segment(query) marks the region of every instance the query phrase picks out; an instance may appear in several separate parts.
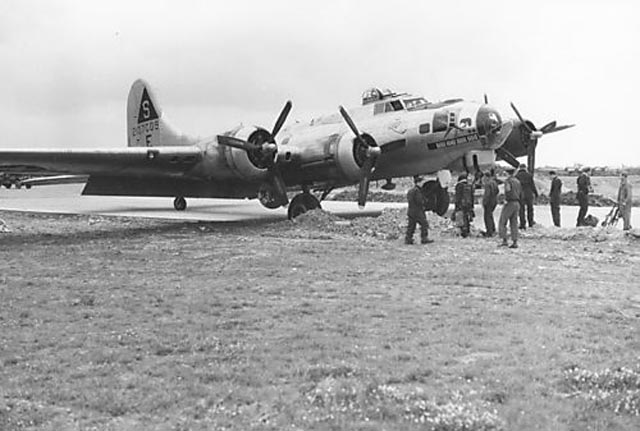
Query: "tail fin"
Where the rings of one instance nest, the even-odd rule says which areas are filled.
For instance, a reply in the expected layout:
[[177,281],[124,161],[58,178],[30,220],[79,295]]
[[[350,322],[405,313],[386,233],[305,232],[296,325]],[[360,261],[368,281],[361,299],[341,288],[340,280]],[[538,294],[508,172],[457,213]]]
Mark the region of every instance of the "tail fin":
[[196,140],[190,137],[184,135],[175,130],[168,122],[155,96],[148,83],[141,79],[137,79],[133,84],[129,93],[127,105],[127,134],[129,147],[150,146],[179,146],[194,145]]

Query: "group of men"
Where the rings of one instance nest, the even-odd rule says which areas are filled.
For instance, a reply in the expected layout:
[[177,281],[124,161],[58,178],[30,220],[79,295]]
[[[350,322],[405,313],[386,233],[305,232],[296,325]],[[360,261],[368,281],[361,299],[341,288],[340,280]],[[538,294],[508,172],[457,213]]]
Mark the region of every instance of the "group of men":
[[[535,226],[533,201],[539,196],[532,174],[528,172],[525,165],[521,163],[516,174],[515,169],[507,169],[508,177],[504,182],[504,194],[505,200],[499,219],[498,233],[502,241],[499,245],[518,249],[518,230]],[[405,239],[405,244],[412,244],[417,224],[421,226],[421,242],[424,244],[433,242],[428,233],[428,223],[425,213],[426,200],[422,191],[424,177],[414,176],[414,187],[407,193],[408,205],[408,221]],[[467,174],[460,174],[455,187],[455,205],[453,218],[463,237],[470,235],[470,226],[474,216],[474,196],[475,182],[469,182]],[[498,183],[493,170],[482,175],[482,186],[484,190],[482,201],[485,228],[484,237],[495,237],[496,231],[493,213],[498,203]],[[589,175],[590,169],[585,167],[577,179],[577,197],[579,209],[576,226],[588,226],[587,215],[589,203],[589,193],[593,192]],[[622,173],[617,202],[620,215],[624,222],[623,230],[631,229],[630,221],[632,202],[632,190],[627,178],[627,173]],[[553,223],[557,228],[561,226],[560,210],[562,187],[562,182],[555,171],[550,171],[551,182],[549,200]],[[508,243],[507,224],[510,225],[511,244]]]

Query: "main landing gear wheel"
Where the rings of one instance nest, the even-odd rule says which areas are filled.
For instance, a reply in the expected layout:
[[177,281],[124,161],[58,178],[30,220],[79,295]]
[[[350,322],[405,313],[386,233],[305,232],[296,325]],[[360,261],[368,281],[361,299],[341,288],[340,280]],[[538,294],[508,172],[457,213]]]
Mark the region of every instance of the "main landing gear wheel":
[[426,200],[426,209],[432,211],[440,216],[444,216],[448,209],[450,201],[447,189],[441,187],[438,181],[427,181],[423,186],[422,190]]
[[187,205],[187,203],[184,197],[176,197],[173,202],[175,210],[179,211],[183,211],[186,209]]
[[293,198],[288,207],[288,218],[291,220],[304,213],[310,210],[317,209],[321,208],[320,202],[316,197],[309,193],[300,193]]

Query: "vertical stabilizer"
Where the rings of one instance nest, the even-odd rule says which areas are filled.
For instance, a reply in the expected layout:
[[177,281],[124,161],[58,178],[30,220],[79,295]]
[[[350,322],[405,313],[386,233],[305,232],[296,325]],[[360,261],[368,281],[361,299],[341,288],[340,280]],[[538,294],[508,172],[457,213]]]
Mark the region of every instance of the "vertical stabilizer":
[[133,84],[129,93],[127,105],[127,139],[129,147],[150,146],[174,146],[195,145],[195,140],[176,131],[168,122],[158,101],[148,83],[141,79],[137,79]]

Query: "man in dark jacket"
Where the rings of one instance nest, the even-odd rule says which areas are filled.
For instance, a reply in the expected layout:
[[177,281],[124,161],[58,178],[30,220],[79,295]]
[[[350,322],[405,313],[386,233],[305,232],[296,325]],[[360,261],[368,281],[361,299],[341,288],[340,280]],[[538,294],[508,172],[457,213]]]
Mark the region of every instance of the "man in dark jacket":
[[424,180],[421,176],[414,176],[414,187],[409,190],[407,194],[408,208],[407,212],[408,220],[405,239],[405,244],[413,244],[413,238],[416,228],[416,224],[420,224],[421,243],[424,244],[432,243],[434,241],[428,238],[428,230],[429,226],[425,214],[426,200],[422,191],[422,184]]
[[[534,199],[539,195],[532,176],[526,169],[526,164],[520,164],[516,177],[520,183],[522,192],[520,203],[519,215],[520,223],[520,229],[526,229],[526,222],[528,221],[530,228],[535,224],[534,217],[534,207],[533,209]],[[525,208],[526,210],[526,221],[525,218]]]
[[591,168],[585,167],[582,172],[578,177],[576,181],[577,183],[577,198],[580,208],[578,214],[576,226],[578,227],[583,226],[588,226],[585,222],[585,218],[587,214],[588,210],[589,202],[589,194],[592,190],[589,174]]
[[497,205],[497,197],[499,192],[497,183],[491,172],[487,171],[484,175],[484,182],[483,186],[484,188],[483,201],[482,199],[485,228],[485,236],[490,237],[495,235],[496,231],[493,213]]
[[514,175],[514,169],[508,169],[509,176],[504,183],[505,201],[500,215],[499,224],[499,234],[502,239],[500,246],[508,246],[506,226],[508,221],[510,225],[512,244],[509,248],[518,248],[517,240],[518,242],[518,215],[520,207],[521,186],[518,180]]
[[550,171],[549,173],[552,179],[551,184],[549,196],[552,218],[553,222],[556,227],[561,227],[560,206],[560,202],[562,185],[562,181],[558,177],[555,171]]
[[460,228],[462,237],[466,238],[470,232],[470,224],[473,218],[474,195],[473,194],[473,185],[468,183],[467,174],[461,174],[455,187],[455,219],[456,223]]
[[617,201],[620,214],[623,220],[623,230],[630,230],[631,228],[630,219],[631,221],[632,195],[632,187],[628,180],[628,176],[626,172],[621,174],[621,179],[618,192],[618,197]]

